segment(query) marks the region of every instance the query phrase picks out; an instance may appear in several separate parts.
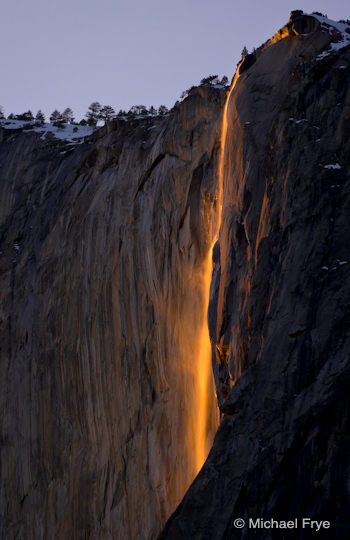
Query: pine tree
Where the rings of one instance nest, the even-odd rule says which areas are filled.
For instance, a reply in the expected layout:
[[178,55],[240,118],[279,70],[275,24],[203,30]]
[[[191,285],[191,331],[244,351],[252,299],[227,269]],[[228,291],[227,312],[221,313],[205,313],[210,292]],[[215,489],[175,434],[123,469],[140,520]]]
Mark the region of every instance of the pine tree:
[[147,115],[148,113],[148,112],[147,108],[143,105],[135,105],[131,107],[128,114],[140,116]]
[[88,108],[88,111],[85,116],[87,120],[87,124],[90,126],[95,127],[98,121],[101,109],[101,104],[98,102],[92,102]]
[[226,75],[224,76],[223,76],[220,82],[221,85],[226,86],[228,83],[228,79]]
[[16,120],[25,121],[33,121],[34,119],[34,117],[31,111],[32,110],[29,110],[25,112],[17,115],[15,117]]
[[204,78],[200,81],[200,85],[214,85],[218,83],[218,75],[209,75],[209,76]]
[[166,106],[162,105],[158,108],[158,115],[162,116],[168,113],[168,108]]
[[106,105],[102,107],[100,111],[99,118],[105,122],[105,124],[109,121],[114,117],[115,117],[115,110],[110,105]]
[[246,46],[244,46],[241,53],[241,57],[243,58],[249,54],[248,50]]
[[3,108],[4,107],[0,106],[0,119],[4,119],[5,117],[3,110]]
[[38,124],[43,125],[45,122],[45,117],[43,112],[39,109],[35,117],[35,122]]
[[64,126],[64,120],[62,115],[56,108],[51,115],[50,118],[50,122],[55,126],[59,128],[63,128]]
[[65,109],[62,114],[63,120],[65,123],[69,124],[73,123],[74,119],[74,115],[72,109],[68,107],[68,108]]

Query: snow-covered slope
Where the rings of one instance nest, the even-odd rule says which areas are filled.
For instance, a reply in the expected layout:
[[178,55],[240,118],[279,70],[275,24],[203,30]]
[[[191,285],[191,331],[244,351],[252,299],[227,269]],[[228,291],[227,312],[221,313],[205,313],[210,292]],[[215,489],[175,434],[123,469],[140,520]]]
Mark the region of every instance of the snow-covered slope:
[[350,24],[334,21],[324,16],[322,16],[315,14],[310,15],[317,19],[321,24],[321,28],[328,31],[331,37],[332,37],[332,41],[327,49],[320,54],[317,58],[321,59],[329,55],[333,52],[343,48],[350,44]]
[[83,142],[83,139],[93,133],[94,128],[89,126],[85,126],[68,124],[64,124],[62,128],[57,127],[50,123],[45,123],[42,125],[37,125],[33,122],[8,119],[2,119],[0,122],[0,127],[15,130],[22,129],[26,131],[33,131],[38,133],[42,133],[42,139],[46,138],[48,134],[52,134],[57,139],[73,142],[75,144]]

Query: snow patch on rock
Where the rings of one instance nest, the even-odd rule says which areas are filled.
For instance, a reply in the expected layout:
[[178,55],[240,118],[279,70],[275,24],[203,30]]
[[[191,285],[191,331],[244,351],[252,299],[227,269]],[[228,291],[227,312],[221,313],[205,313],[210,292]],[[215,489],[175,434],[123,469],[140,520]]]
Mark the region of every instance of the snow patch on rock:
[[345,47],[350,44],[350,25],[343,23],[331,20],[326,17],[315,14],[310,15],[316,19],[320,22],[322,30],[327,30],[332,38],[332,42],[327,49],[317,56],[317,60],[320,60]]
[[95,128],[89,126],[85,126],[68,124],[63,124],[63,128],[59,128],[50,123],[45,123],[39,126],[33,122],[8,119],[2,119],[0,122],[0,127],[5,129],[16,130],[21,129],[27,132],[34,132],[42,134],[41,139],[45,139],[49,133],[51,134],[57,139],[68,141],[74,143],[81,143],[85,137],[91,136]]
[[342,168],[339,163],[335,163],[337,164],[329,164],[322,166],[327,169],[331,169],[335,170],[336,169],[340,169]]

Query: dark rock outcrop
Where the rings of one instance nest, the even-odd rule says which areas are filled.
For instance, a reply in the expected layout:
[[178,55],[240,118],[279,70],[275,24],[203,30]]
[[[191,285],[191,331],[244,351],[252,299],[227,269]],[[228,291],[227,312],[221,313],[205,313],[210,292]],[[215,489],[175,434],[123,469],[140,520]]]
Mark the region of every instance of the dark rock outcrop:
[[[350,298],[350,69],[350,46],[332,50],[331,41],[336,35],[297,13],[285,31],[280,31],[256,56],[256,61],[241,73],[231,94],[227,116],[228,123],[224,167],[224,189],[220,247],[216,247],[209,314],[210,332],[215,353],[214,369],[223,419],[206,463],[162,533],[160,539],[180,539],[289,538],[284,531],[248,528],[248,519],[300,520],[298,530],[291,531],[293,538],[308,538],[310,530],[301,528],[302,517],[330,521],[331,529],[318,532],[319,538],[343,538],[349,534],[350,474],[349,466]],[[243,518],[247,525],[242,529],[235,528],[235,518]]]

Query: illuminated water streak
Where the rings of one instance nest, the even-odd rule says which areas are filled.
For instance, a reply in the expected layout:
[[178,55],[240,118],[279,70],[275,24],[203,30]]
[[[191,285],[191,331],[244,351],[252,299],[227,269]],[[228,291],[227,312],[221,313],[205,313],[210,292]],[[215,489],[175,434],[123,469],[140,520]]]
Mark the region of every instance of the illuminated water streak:
[[209,301],[209,294],[212,271],[212,248],[211,248],[204,266],[202,276],[204,304],[203,323],[201,331],[199,352],[198,357],[198,368],[197,370],[199,382],[198,409],[196,441],[196,448],[195,465],[197,474],[203,465],[213,441],[219,420],[213,378],[211,358],[211,345],[207,322],[207,308]]
[[204,303],[204,312],[202,316],[203,323],[201,332],[200,343],[198,358],[199,394],[197,403],[198,409],[196,436],[196,474],[201,469],[211,447],[219,421],[213,379],[211,357],[211,345],[208,328],[207,319],[207,310],[209,302],[209,294],[213,268],[212,263],[212,252],[219,235],[223,202],[224,170],[225,160],[225,149],[228,125],[227,118],[227,114],[230,98],[238,77],[238,70],[237,70],[226,99],[222,120],[221,129],[219,162],[218,167],[218,191],[216,205],[211,247],[204,265],[202,278]]

